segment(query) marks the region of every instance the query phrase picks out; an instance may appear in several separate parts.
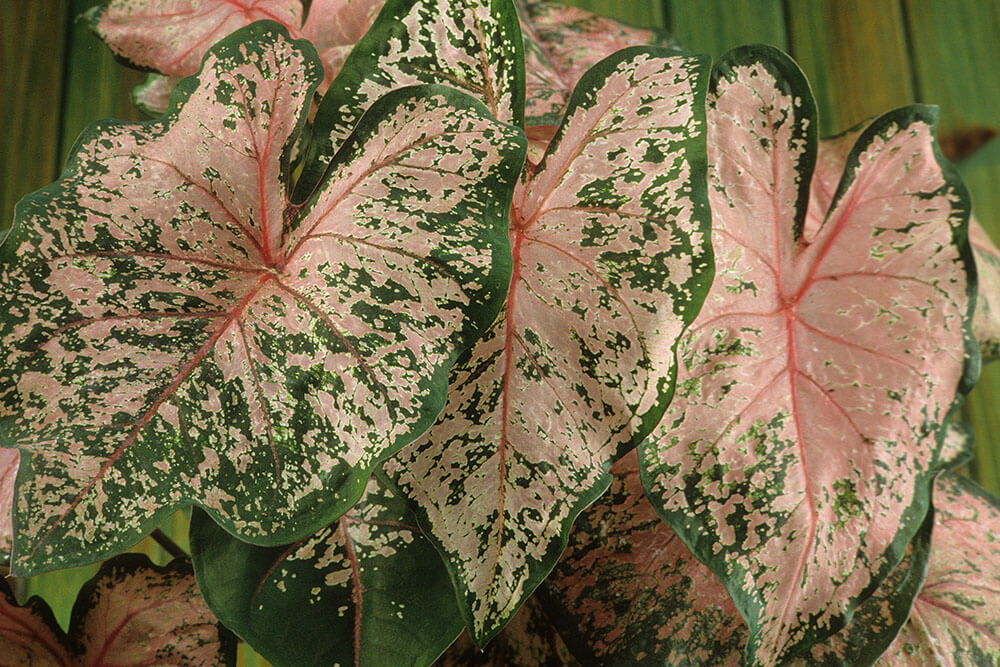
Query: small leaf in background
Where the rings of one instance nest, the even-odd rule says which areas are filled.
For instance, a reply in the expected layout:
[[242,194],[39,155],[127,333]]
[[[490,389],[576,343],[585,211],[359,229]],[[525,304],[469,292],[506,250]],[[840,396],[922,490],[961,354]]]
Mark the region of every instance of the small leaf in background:
[[14,594],[6,580],[0,580],[0,654],[3,665],[55,665],[63,667],[75,667],[79,664],[70,651],[67,639],[48,606],[41,598],[33,597],[23,606],[17,604]]
[[563,123],[541,165],[516,193],[511,216],[514,273],[503,314],[454,369],[447,408],[428,433],[385,464],[387,473],[415,505],[422,528],[447,559],[469,629],[480,646],[496,634],[556,562],[575,516],[608,488],[610,463],[652,428],[669,400],[676,363],[674,345],[683,327],[692,320],[710,283],[712,264],[704,186],[704,132],[702,96],[706,85],[707,59],[675,56],[663,49],[635,47],[603,60],[581,80]]
[[500,633],[481,651],[467,632],[463,632],[456,641],[435,664],[436,667],[577,667],[581,664],[574,658],[536,599],[532,596],[524,604]]
[[701,314],[681,340],[676,395],[657,432],[642,446],[643,482],[660,514],[723,580],[752,629],[746,657],[754,665],[790,656],[831,634],[896,565],[924,519],[939,458],[939,428],[979,365],[967,329],[971,252],[964,242],[970,200],[954,169],[938,160],[933,140],[935,112],[917,105],[886,113],[854,135],[840,138],[817,152],[815,107],[806,79],[790,59],[774,48],[759,46],[733,50],[716,66],[708,104],[710,185],[717,276]]
[[6,583],[0,583],[0,656],[4,665],[56,664],[61,665],[138,665],[167,664],[188,667],[233,664],[236,656],[236,639],[212,615],[198,591],[190,564],[181,558],[164,567],[155,566],[142,554],[123,554],[104,563],[95,577],[84,585],[74,606],[68,637],[59,627],[49,608],[41,598],[33,598],[23,607],[17,605]]
[[15,449],[0,448],[0,561],[8,561],[12,546],[13,532],[12,520],[15,486],[19,460],[19,451]]
[[520,125],[523,117],[524,91],[524,73],[516,12],[510,0],[388,0],[371,28],[357,44],[323,98],[316,113],[315,128],[294,199],[298,201],[310,195],[325,171],[326,165],[373,102],[392,90],[415,84],[442,84],[462,91],[481,101],[498,121]]
[[335,523],[291,545],[272,548],[255,547],[230,536],[213,523],[205,513],[196,511],[191,521],[192,556],[202,594],[225,625],[246,640],[261,655],[279,664],[404,665],[431,664],[462,630],[462,621],[447,572],[432,545],[422,536],[406,509],[405,501],[390,494],[373,478],[361,500]]
[[32,453],[18,491],[14,565],[19,576],[101,559],[138,541],[173,509],[193,502],[232,532],[262,544],[289,543],[326,525],[358,500],[373,466],[428,427],[444,403],[448,371],[456,357],[495,316],[510,278],[507,211],[524,152],[523,134],[490,118],[482,105],[454,90],[430,86],[397,91],[374,105],[338,155],[314,197],[301,207],[288,204],[287,160],[321,71],[313,50],[271,21],[240,30],[212,48],[198,77],[185,78],[166,117],[142,124],[98,123],[83,134],[60,181],[22,200],[13,230],[0,251],[0,284],[7,305],[0,326],[8,361],[0,371],[4,443]]
[[301,0],[260,0],[246,5],[228,0],[112,0],[109,4],[95,9],[89,15],[93,28],[116,56],[139,68],[153,70],[163,76],[152,76],[132,93],[138,106],[154,116],[166,110],[171,92],[179,79],[196,73],[204,55],[211,46],[234,31],[259,20],[272,20],[284,25],[293,38],[307,38],[314,44],[323,63],[325,76],[317,91],[322,93],[339,70],[346,55],[371,24],[385,0],[315,0],[303,25]]
[[622,49],[633,46],[653,45],[679,49],[677,42],[665,32],[653,29],[633,27],[608,18],[602,17],[583,9],[545,0],[518,0],[521,18],[521,28],[525,45],[526,71],[526,125],[558,125],[572,91],[584,73],[599,61]]
[[910,618],[890,648],[879,661],[880,665],[938,664],[943,665],[1000,665],[1000,508],[1000,500],[971,481],[953,473],[944,473],[938,478],[934,493],[935,523],[929,564],[923,586],[914,602]]
[[990,238],[980,223],[973,219],[969,227],[969,240],[974,254],[977,272],[978,291],[973,322],[973,332],[979,344],[984,361],[991,361],[1000,358],[1000,251]]

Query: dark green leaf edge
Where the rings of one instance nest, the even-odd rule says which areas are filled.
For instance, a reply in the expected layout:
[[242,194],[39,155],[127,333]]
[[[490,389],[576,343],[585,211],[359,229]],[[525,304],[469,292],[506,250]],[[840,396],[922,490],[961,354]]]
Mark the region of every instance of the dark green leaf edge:
[[[976,272],[968,237],[968,221],[971,204],[969,193],[956,169],[943,156],[936,141],[931,145],[945,182],[943,189],[951,190],[957,199],[956,208],[960,221],[952,230],[952,238],[968,276],[968,310],[963,320],[965,355],[962,376],[951,406],[936,431],[926,433],[934,436],[936,445],[933,462],[927,472],[915,481],[914,503],[903,513],[896,537],[886,551],[886,563],[872,576],[872,581],[857,598],[850,601],[845,616],[832,620],[827,630],[812,629],[782,657],[783,662],[801,655],[814,645],[837,632],[850,622],[858,606],[873,595],[881,583],[903,559],[907,545],[913,541],[929,510],[932,487],[936,475],[949,464],[940,458],[946,422],[957,410],[979,377],[980,361],[979,348],[970,328],[976,292]],[[722,78],[732,78],[733,66],[761,63],[774,75],[784,92],[802,97],[804,115],[811,122],[802,137],[807,143],[807,153],[801,162],[799,196],[794,225],[795,238],[800,239],[803,230],[809,190],[818,151],[815,135],[818,117],[815,100],[804,74],[791,57],[775,47],[764,45],[749,45],[735,48],[723,56],[713,69],[711,92]],[[665,511],[658,503],[652,502],[656,511],[677,533],[686,546],[722,581],[744,619],[758,618],[761,607],[759,601],[740,590],[738,582],[747,576],[742,570],[735,569],[731,577],[726,577],[726,564],[703,555],[712,553],[716,536],[705,526],[696,523],[684,513]],[[938,115],[936,107],[925,105],[912,105],[887,112],[875,118],[856,141],[845,163],[844,173],[828,211],[832,210],[853,181],[861,155],[871,142],[894,125],[905,127],[915,122],[923,122],[931,126],[932,136],[936,136]],[[745,653],[746,665],[757,665],[754,654],[759,641],[759,627],[747,620],[751,630]],[[646,466],[640,466],[643,489],[651,488],[650,474]]]

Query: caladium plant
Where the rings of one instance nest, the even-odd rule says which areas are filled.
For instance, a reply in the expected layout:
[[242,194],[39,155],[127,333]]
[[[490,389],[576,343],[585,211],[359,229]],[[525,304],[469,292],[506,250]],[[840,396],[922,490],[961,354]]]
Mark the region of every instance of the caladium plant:
[[[165,114],[145,124],[98,123],[81,136],[60,181],[24,199],[0,253],[7,362],[0,370],[1,417],[4,472],[17,469],[12,568],[22,574],[98,560],[130,546],[176,507],[192,504],[191,559],[204,602],[224,624],[277,664],[447,664],[766,664],[801,661],[856,665],[918,657],[995,660],[992,570],[973,564],[1000,562],[989,541],[974,545],[978,522],[992,526],[997,502],[950,476],[930,495],[935,474],[968,456],[969,432],[942,424],[978,367],[972,329],[989,355],[995,288],[981,299],[974,328],[972,247],[984,274],[997,252],[967,224],[968,195],[933,143],[935,113],[925,106],[896,110],[834,139],[818,141],[815,107],[804,78],[787,56],[763,46],[736,50],[709,71],[708,58],[681,53],[669,37],[535,0],[113,0],[91,18],[115,54],[159,73],[151,80]],[[7,590],[4,617],[25,630],[27,652],[66,665],[87,656],[78,620],[63,634],[39,600],[19,606]],[[93,587],[135,601],[161,586],[149,572],[183,572],[185,597],[195,590],[184,559],[161,571],[130,557],[109,560]],[[150,626],[113,640],[123,651],[178,632]],[[225,631],[207,654],[191,645],[192,664],[233,661]]]

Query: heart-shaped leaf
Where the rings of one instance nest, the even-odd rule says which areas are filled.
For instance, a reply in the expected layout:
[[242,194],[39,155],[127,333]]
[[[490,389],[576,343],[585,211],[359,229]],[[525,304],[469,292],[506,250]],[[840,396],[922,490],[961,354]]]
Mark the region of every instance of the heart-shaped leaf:
[[335,523],[291,545],[273,548],[254,547],[234,538],[217,527],[203,512],[194,511],[191,527],[192,554],[202,595],[224,624],[249,642],[262,656],[286,664],[396,665],[431,664],[462,630],[462,621],[447,573],[432,545],[421,535],[402,500],[390,494],[373,478],[361,500]]
[[879,661],[880,665],[938,664],[943,665],[1000,665],[1000,554],[1000,500],[969,480],[954,473],[941,474],[935,486],[934,501],[936,516],[930,560],[923,586],[914,602],[910,618],[890,648]]
[[387,0],[383,9],[367,34],[360,40],[323,98],[316,115],[317,126],[308,149],[306,163],[295,192],[295,200],[301,200],[310,195],[325,172],[326,165],[372,103],[391,90],[414,84],[444,84],[469,94],[484,103],[494,117],[500,121],[520,125],[523,117],[524,75],[521,41],[515,10],[510,0]]
[[103,564],[98,573],[82,587],[73,608],[69,636],[63,633],[47,604],[39,598],[33,598],[23,607],[18,606],[5,581],[0,584],[0,656],[4,665],[56,664],[71,667],[86,665],[143,665],[166,664],[187,667],[235,664],[236,643],[231,633],[219,625],[199,593],[189,563],[179,558],[165,567],[154,566],[143,554],[122,554]]
[[0,324],[7,360],[0,374],[5,442],[31,454],[22,460],[15,523],[14,565],[22,574],[93,561],[134,543],[170,511],[189,502],[202,506],[229,531],[257,544],[286,544],[327,525],[359,499],[372,467],[428,427],[444,404],[447,373],[454,359],[497,314],[510,274],[506,211],[525,148],[522,134],[489,118],[483,105],[451,89],[430,86],[396,91],[373,106],[338,154],[315,195],[301,208],[286,201],[288,156],[321,70],[309,43],[291,41],[282,26],[264,22],[239,31],[210,50],[200,75],[183,81],[165,118],[141,124],[99,123],[83,134],[60,181],[26,198],[17,209],[16,226],[0,251],[0,281],[7,306]]
[[540,667],[579,666],[549,620],[545,612],[534,597],[530,597],[501,632],[482,651],[467,632],[463,633],[435,665],[439,667]]
[[1000,302],[1000,251],[992,241],[981,224],[974,219],[969,224],[969,237],[976,263],[978,290],[973,321],[973,332],[979,343],[984,361],[1000,358]]
[[614,20],[599,16],[583,9],[544,0],[519,0],[522,18],[521,27],[525,45],[526,71],[526,100],[525,121],[527,125],[553,125],[559,123],[570,94],[582,75],[596,63],[615,52],[632,46],[653,45],[679,49],[677,42],[667,33],[652,29],[632,27]]
[[555,564],[575,516],[608,488],[610,462],[652,429],[670,399],[675,363],[674,345],[682,329],[695,315],[711,279],[712,263],[704,185],[703,103],[707,60],[674,56],[653,47],[624,50],[600,63],[580,81],[564,121],[541,165],[516,193],[510,230],[515,269],[503,314],[453,371],[448,406],[430,432],[386,464],[386,471],[413,502],[423,529],[446,557],[470,631],[480,646],[493,637]]
[[[681,342],[677,393],[657,433],[642,447],[643,483],[659,512],[725,583],[752,630],[746,657],[752,664],[788,657],[831,634],[897,563],[925,517],[933,473],[939,465],[939,426],[979,364],[966,328],[972,263],[966,237],[968,194],[953,168],[942,161],[933,142],[936,113],[929,107],[913,106],[884,114],[860,132],[827,199],[812,191],[813,213],[808,208],[817,154],[815,105],[804,76],[787,56],[769,47],[744,47],[728,54],[715,68],[708,105],[710,182],[717,278],[703,310]],[[829,171],[820,161],[819,179],[828,179]]]

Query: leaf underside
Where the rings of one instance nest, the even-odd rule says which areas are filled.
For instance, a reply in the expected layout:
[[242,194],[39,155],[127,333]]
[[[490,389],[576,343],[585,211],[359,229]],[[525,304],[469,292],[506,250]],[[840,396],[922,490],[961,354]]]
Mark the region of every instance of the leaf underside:
[[932,139],[936,115],[929,107],[912,106],[885,114],[852,137],[825,143],[817,155],[815,104],[803,75],[787,56],[769,47],[746,47],[730,53],[715,67],[708,105],[710,184],[717,277],[702,312],[681,341],[676,396],[654,436],[642,446],[643,483],[659,512],[726,585],[751,629],[746,660],[754,664],[792,655],[829,635],[896,565],[925,517],[933,471],[939,466],[940,426],[952,407],[964,375],[977,367],[967,330],[971,258],[965,239],[969,200],[957,173],[939,159]]
[[515,178],[524,157],[523,135],[490,119],[484,106],[453,90],[432,86],[395,91],[373,106],[341,149],[314,195],[300,207],[287,202],[288,158],[322,70],[310,46],[290,39],[282,26],[265,21],[235,33],[210,50],[200,76],[183,80],[164,118],[140,124],[98,123],[82,135],[61,180],[20,202],[13,231],[0,250],[3,295],[7,305],[0,327],[9,359],[0,376],[4,444],[28,452],[19,470],[14,555],[18,575],[89,562],[133,544],[171,510],[191,502],[203,507],[228,530],[258,544],[286,544],[330,523],[360,497],[372,467],[426,428],[442,407],[448,370],[456,357],[495,316],[510,275],[506,219]]
[[708,210],[704,206],[702,97],[706,62],[651,47],[629,49],[604,60],[584,77],[544,161],[516,192],[510,228],[515,270],[502,315],[454,369],[445,413],[427,434],[386,463],[386,472],[415,505],[422,528],[446,557],[472,637],[482,646],[494,635],[555,564],[575,516],[608,487],[610,463],[652,428],[669,399],[675,365],[674,346],[681,329],[694,317],[712,276]]
[[283,664],[404,665],[432,663],[461,631],[462,622],[448,576],[433,546],[421,535],[401,499],[389,494],[373,477],[359,503],[328,527],[291,545],[268,548],[251,546],[225,533],[202,512],[194,511],[191,530],[192,555],[201,591],[217,616],[266,658]]

